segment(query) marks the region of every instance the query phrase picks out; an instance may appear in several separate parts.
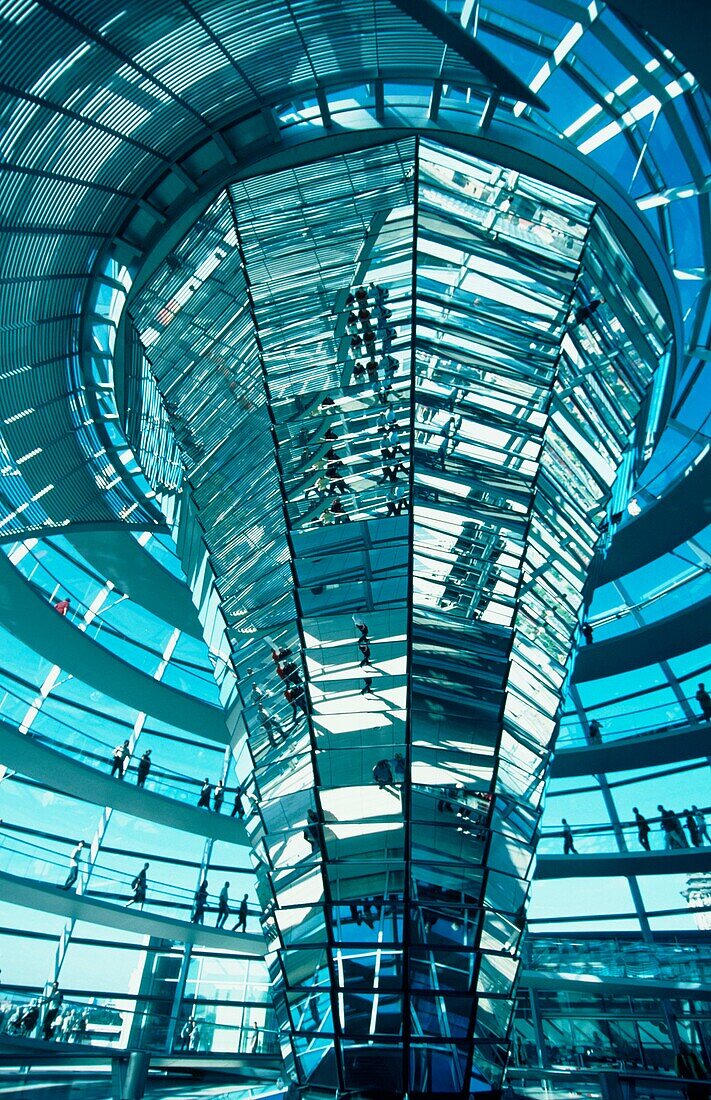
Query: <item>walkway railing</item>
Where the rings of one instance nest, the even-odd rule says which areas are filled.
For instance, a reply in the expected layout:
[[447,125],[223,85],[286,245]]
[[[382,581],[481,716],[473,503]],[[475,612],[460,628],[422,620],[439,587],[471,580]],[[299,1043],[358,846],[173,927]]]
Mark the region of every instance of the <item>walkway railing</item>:
[[[26,731],[9,717],[29,711],[38,695],[37,688],[23,684],[23,688],[5,689],[0,693],[0,713],[8,716],[8,725],[23,736],[31,737],[35,744],[43,745],[107,775],[111,773],[113,748],[131,736],[131,728],[128,724],[113,726],[108,739],[101,739],[48,712],[46,705],[35,715],[30,729]],[[145,783],[145,789],[196,807],[204,776],[190,776],[167,766],[161,760],[161,754],[168,756],[169,746],[162,736],[152,742],[150,731],[145,731],[131,757],[122,780],[114,777],[115,782],[136,783],[138,762],[145,749],[152,748],[151,768]],[[199,749],[215,753],[210,777],[214,781],[219,778],[225,747],[200,744]],[[222,812],[230,814],[238,786],[225,786],[225,798]],[[244,802],[245,812],[249,807],[249,801],[245,795]],[[184,744],[189,739],[181,738]]]
[[[199,862],[138,852],[131,853],[131,870],[111,866],[110,859],[125,860],[128,853],[106,846],[100,850],[100,859],[88,864],[89,844],[80,853],[77,873],[72,882],[71,855],[78,841],[6,822],[0,822],[0,871],[25,879],[37,885],[66,888],[68,893],[79,894],[85,898],[126,906],[136,894],[131,884],[144,865],[148,862],[146,895],[143,904],[139,900],[130,906],[135,913],[143,911],[188,921],[194,913],[197,880],[201,875],[212,880],[206,899],[205,914],[200,923],[214,926],[218,909],[218,895],[225,881],[230,881],[229,915],[224,928],[225,933],[235,926],[241,896],[252,888],[253,874],[251,867],[213,865],[201,871]],[[251,906],[247,918],[250,931],[260,931],[254,920],[261,914]],[[190,886],[177,886],[174,880],[179,877],[189,880]]]
[[528,935],[523,940],[521,955],[522,969],[543,973],[583,974],[587,976],[618,977],[640,980],[711,983],[711,945],[705,941],[697,943],[665,936],[663,942],[644,942],[640,940],[610,937],[557,939],[552,936]]
[[85,1047],[125,1049],[135,1047],[162,1054],[171,1052],[200,1053],[279,1054],[278,1036],[274,1026],[273,1011],[265,988],[261,1001],[218,1000],[186,997],[182,1002],[174,1026],[170,1016],[161,1010],[166,998],[135,998],[83,996],[61,993],[61,1000],[55,1001],[56,1015],[48,1016],[49,1000],[43,991],[3,989],[0,993],[0,1052],[12,1040],[35,1040],[47,1044],[69,1044]]
[[[672,731],[682,733],[686,727],[692,727],[705,721],[695,696],[691,695],[684,699],[635,709],[634,713],[602,715],[591,709],[589,716],[590,721],[597,720],[602,730],[599,739],[592,739],[576,717],[563,716],[557,744],[557,752],[573,748],[581,748],[593,744],[604,744],[638,737],[642,739],[654,734]],[[695,717],[690,719],[685,703],[691,709]]]
[[[637,852],[645,850],[659,851],[689,848],[701,848],[711,844],[711,835],[706,824],[706,815],[711,813],[711,806],[702,806],[693,811],[694,830],[687,820],[691,807],[685,807],[684,811],[676,813],[679,828],[672,833],[661,827],[662,819],[660,815],[645,817],[651,831],[646,835],[649,850],[639,841],[640,832],[638,824],[633,820],[622,821],[619,828],[609,822],[577,825],[570,821],[574,851],[569,852],[572,860],[576,854],[616,854],[620,851],[615,840],[621,835],[630,851]],[[563,826],[544,829],[537,849],[538,855],[559,854],[565,852],[566,842]],[[700,823],[703,818],[703,831]]]

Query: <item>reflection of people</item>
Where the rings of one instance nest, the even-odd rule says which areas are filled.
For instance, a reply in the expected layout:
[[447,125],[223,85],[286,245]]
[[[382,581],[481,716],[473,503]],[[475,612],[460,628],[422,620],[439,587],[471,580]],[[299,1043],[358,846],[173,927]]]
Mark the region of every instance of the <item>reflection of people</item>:
[[59,1013],[63,999],[63,995],[54,989],[43,1020],[42,1029],[42,1036],[45,1041],[50,1041],[53,1037],[53,1033],[56,1019]]
[[387,758],[377,762],[374,766],[372,772],[373,778],[381,790],[393,783],[393,777],[391,768]]
[[304,837],[310,842],[313,851],[319,847],[319,826],[318,828],[319,819],[317,813],[310,808],[307,813],[307,825],[304,831]]
[[677,815],[672,810],[666,810],[661,804],[657,806],[660,816],[661,828],[665,836],[665,849],[668,850],[680,848],[687,848],[688,844]]
[[360,634],[359,642],[367,642],[369,633],[367,624],[360,618],[354,615],[352,618],[354,623]]
[[88,1011],[84,1010],[81,1014],[76,1024],[75,1033],[75,1041],[81,1043],[84,1041],[87,1035],[88,1027]]

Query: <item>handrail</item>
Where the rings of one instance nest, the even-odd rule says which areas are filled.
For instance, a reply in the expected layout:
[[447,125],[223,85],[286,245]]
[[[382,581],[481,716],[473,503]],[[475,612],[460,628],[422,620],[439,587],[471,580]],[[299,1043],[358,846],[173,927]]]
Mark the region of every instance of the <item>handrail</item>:
[[[638,836],[638,824],[634,819],[621,821],[618,825],[610,822],[588,823],[578,826],[570,825],[576,846],[581,839],[594,841],[601,837],[616,837],[630,833]],[[691,832],[688,839],[683,829],[673,844],[665,845],[665,850],[677,850],[685,848],[700,849],[705,847],[704,836],[699,835],[697,844]],[[544,842],[556,839],[564,839],[565,833],[560,826],[550,826],[542,830],[541,839],[538,849],[538,855],[551,854]],[[604,852],[619,854],[619,849],[596,846],[586,851],[597,854]],[[661,815],[651,815],[645,819],[649,826],[658,825],[663,821]],[[711,812],[711,806],[697,807],[697,812],[704,816]],[[680,822],[689,833],[689,828],[682,819],[689,810],[676,814]],[[666,838],[669,834],[663,828],[655,831]],[[650,832],[647,839],[651,850],[660,851],[652,847],[650,839],[655,833]],[[711,843],[706,833],[706,843]],[[585,851],[571,854],[586,854]],[[644,850],[648,850],[643,845],[639,845]],[[682,837],[685,844],[679,841]]]
[[[35,592],[43,596],[50,602],[55,598],[58,591],[71,597],[71,606],[65,617],[73,623],[80,619],[81,614],[91,611],[90,605],[85,602],[66,578],[60,578],[50,569],[45,561],[38,558],[33,549],[22,542],[8,545],[6,556],[22,575]],[[156,614],[133,601],[112,582],[111,591],[120,597],[109,608],[104,607],[93,616],[92,624],[98,622],[97,635],[102,630],[112,637],[119,639],[155,657],[159,661],[163,659],[160,651],[138,640],[104,619],[103,611],[111,610],[124,600],[129,600],[133,605],[157,620]],[[54,585],[53,590],[38,581],[33,570],[28,574],[18,567],[12,559],[12,551],[20,545],[25,547],[26,554]],[[215,683],[212,670],[181,658],[171,658],[171,662],[187,674],[210,684]],[[102,578],[90,566],[86,568],[68,558],[67,560],[99,586],[106,587],[108,581]],[[61,550],[55,548],[57,553],[62,554]]]
[[[20,860],[27,861],[28,869],[24,876],[40,884],[59,886],[67,879],[70,866],[66,858],[54,851],[22,836],[32,835],[54,840],[74,848],[76,841],[1,821],[0,826],[4,839],[0,849],[2,869],[13,875],[22,874],[17,865]],[[137,865],[134,871],[124,871],[105,866],[96,862],[89,866],[80,864],[76,883],[70,888],[76,893],[76,886],[81,886],[81,896],[98,900],[129,902],[133,895],[131,883],[139,869],[138,863],[142,860],[152,865],[169,862],[162,856],[131,854]],[[195,891],[189,888],[176,887],[150,873],[147,885],[146,898],[141,908],[159,907],[165,910],[177,909],[190,911],[194,909]],[[185,865],[194,868],[196,877],[206,878],[212,873],[226,874],[224,868],[212,867],[201,869],[199,863],[190,864],[185,860]],[[217,907],[217,896],[213,893],[207,895],[206,912],[215,911]],[[233,867],[227,873],[252,875],[252,869]],[[253,907],[248,913],[248,917],[260,917],[260,911]],[[37,876],[38,863],[48,870],[46,874]],[[116,886],[122,893],[100,887]],[[235,892],[231,899],[233,907],[237,896]],[[47,882],[50,876],[60,881]],[[97,882],[100,889],[91,888]],[[236,915],[236,907],[229,911]],[[184,863],[174,859],[171,863]]]
[[[655,733],[660,733],[701,723],[705,721],[702,714],[691,719],[685,714],[677,719],[671,719],[664,723],[658,722],[643,726],[634,726],[615,731],[610,728],[614,722],[627,716],[617,715],[594,717],[600,724],[603,731],[600,740],[592,743],[609,743],[638,736],[643,737]],[[592,744],[578,720],[575,737],[570,735],[568,726],[561,726],[557,744],[557,751],[562,751],[579,746]],[[669,712],[673,707],[683,711],[683,702],[687,703],[698,712],[698,704],[694,695],[673,702],[637,709],[637,714],[663,709]],[[561,735],[565,733],[565,740]]]
[[[618,695],[611,699],[605,699],[592,704],[586,709],[587,713],[592,714],[599,718],[597,711],[608,706],[615,706],[633,700],[638,700],[663,690],[673,688],[674,684],[679,686],[691,681],[697,681],[703,678],[711,672],[711,665],[703,664],[682,675],[676,676],[662,684],[655,683],[645,687]],[[574,708],[563,713],[561,717],[561,723],[577,716],[578,711]],[[659,709],[665,704],[655,704],[651,707],[643,708],[636,707],[637,713],[642,713],[646,710]],[[616,715],[610,716],[613,720]],[[605,721],[610,720],[604,717]]]
[[[27,1043],[35,1043],[46,1051],[70,1044],[90,1053],[108,1045],[110,1051],[130,1051],[131,1047],[121,1041],[129,1016],[131,1029],[141,1027],[140,1049],[148,1049],[158,1054],[166,1054],[165,1048],[155,1046],[156,1023],[168,1024],[170,1016],[151,1003],[142,1008],[137,1002],[148,998],[106,997],[102,1004],[94,995],[81,998],[63,993],[59,1011],[49,1036],[43,1035],[43,1023],[49,997],[44,990],[18,991],[4,987],[0,993],[0,1043],[20,1039]],[[259,1023],[234,1024],[208,1019],[200,1014],[214,1004],[230,1010],[255,1010],[260,1018],[273,1012],[270,1001],[215,1000],[185,996],[181,1004],[181,1013],[172,1050],[192,1054],[209,1052],[216,1034],[225,1035],[235,1034],[236,1042],[229,1053],[273,1054],[278,1052],[278,1032]],[[198,1043],[189,1048],[181,1037],[181,1025],[191,1016],[199,1026]],[[34,1003],[40,1008],[36,1023],[29,1030],[21,1026],[21,1015]],[[2,1051],[2,1061],[6,1061],[6,1050]],[[79,1023],[82,1018],[86,1026]]]
[[[39,713],[32,728],[26,732],[12,723],[0,721],[0,729],[3,724],[24,736],[31,737],[35,743],[44,744],[54,751],[67,755],[68,748],[74,761],[78,758],[94,768],[100,762],[102,771],[108,772],[111,765],[113,748],[125,731],[125,739],[130,738],[131,728],[127,723],[122,731],[114,733],[109,741],[103,741],[43,709]],[[145,785],[149,789],[156,789],[158,793],[170,792],[167,796],[186,803],[189,797],[194,798],[205,777],[193,777],[163,765],[159,767],[153,763]],[[26,685],[30,698],[24,698],[21,694],[6,687],[0,687],[0,710],[6,696],[30,710],[39,690],[31,685]],[[49,724],[67,732],[67,741],[57,740],[34,728],[42,724]],[[136,766],[142,752],[138,749],[134,751],[124,774],[124,782],[136,776]],[[215,762],[215,776],[221,771],[224,748],[208,744],[202,747],[219,754],[219,760]],[[225,785],[226,800],[237,793],[237,786]],[[147,730],[142,736],[142,746],[148,747],[150,734]],[[82,740],[102,751],[96,752],[81,747]],[[251,775],[240,787],[242,794],[252,781]],[[153,734],[160,739],[161,734]],[[185,787],[193,788],[186,792]]]

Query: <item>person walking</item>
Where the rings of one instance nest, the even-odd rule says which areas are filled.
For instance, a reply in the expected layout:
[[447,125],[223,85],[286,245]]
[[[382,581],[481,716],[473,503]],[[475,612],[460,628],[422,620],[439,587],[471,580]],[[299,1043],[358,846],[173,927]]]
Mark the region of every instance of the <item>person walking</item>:
[[213,807],[215,813],[220,813],[224,800],[224,783],[220,780],[217,784],[214,790]]
[[47,1005],[42,1024],[42,1036],[45,1041],[51,1041],[53,1034],[56,1019],[59,1014],[63,1001],[63,995],[58,989],[58,983],[54,982],[48,998]]
[[563,831],[563,839],[564,843],[563,850],[563,854],[578,854],[574,845],[573,834],[570,826],[565,818],[562,819]]
[[128,738],[121,744],[117,745],[113,751],[112,757],[111,778],[116,774],[119,779],[123,779],[131,754]]
[[193,911],[191,918],[191,923],[203,925],[204,921],[204,915],[207,908],[208,888],[208,883],[206,879],[203,879],[194,896]]
[[237,923],[236,923],[232,931],[242,931],[246,932],[246,926],[248,914],[248,894],[245,893],[240,904]]
[[131,883],[131,888],[133,891],[133,897],[126,903],[125,908],[136,904],[142,910],[146,900],[147,884],[147,871],[149,864],[147,861],[143,867],[134,878]]
[[319,818],[317,814],[312,808],[307,811],[307,824],[303,834],[305,839],[311,844],[312,851],[318,849],[320,844],[319,827]]
[[665,836],[665,849],[668,850],[689,847],[681,827],[681,824],[677,816],[673,811],[667,810],[660,804],[657,808],[660,814],[660,824]]
[[701,845],[711,840],[708,833],[706,821],[704,813],[698,809],[697,805],[692,805],[692,812],[694,815],[695,820],[701,843]]
[[601,743],[601,730],[602,728],[601,723],[597,719],[593,719],[589,724],[589,739],[591,744],[597,744]]
[[66,597],[59,600],[54,606],[55,611],[56,611],[65,618],[70,608],[70,599]]
[[213,786],[207,777],[206,777],[201,788],[199,799],[197,804],[197,808],[210,809],[210,803],[213,790]]
[[584,638],[587,645],[593,644],[593,629],[589,623],[586,620],[582,625],[581,629]]
[[85,845],[83,840],[80,840],[70,854],[70,861],[68,874],[64,883],[60,888],[64,890],[68,890],[72,888],[76,882],[79,874],[80,858]]
[[635,822],[638,832],[638,840],[642,848],[647,851],[650,851],[649,834],[651,830],[650,826],[647,820],[639,811],[637,807],[633,807],[633,812],[635,816]]
[[695,697],[697,701],[698,701],[702,712],[702,718],[707,721],[711,721],[711,697],[706,689],[704,683],[700,682]]
[[694,815],[690,810],[686,809],[683,812],[686,828],[687,829],[692,846],[696,848],[700,847],[702,843]]
[[149,749],[142,754],[137,766],[137,779],[136,781],[137,787],[143,788],[151,768],[152,763],[151,758],[151,750]]
[[678,847],[685,848],[689,846],[684,833],[681,822],[678,815],[674,811],[670,811],[673,822],[675,835],[678,841]]
[[218,905],[218,911],[215,928],[219,929],[223,927],[230,913],[229,902],[229,888],[230,884],[227,880],[219,894]]
[[238,785],[235,794],[234,805],[230,816],[233,818],[237,815],[241,819],[246,815],[242,798],[243,792],[241,785]]
[[575,311],[574,316],[574,325],[576,326],[590,319],[602,303],[603,300],[599,298],[594,298],[589,303],[578,306]]

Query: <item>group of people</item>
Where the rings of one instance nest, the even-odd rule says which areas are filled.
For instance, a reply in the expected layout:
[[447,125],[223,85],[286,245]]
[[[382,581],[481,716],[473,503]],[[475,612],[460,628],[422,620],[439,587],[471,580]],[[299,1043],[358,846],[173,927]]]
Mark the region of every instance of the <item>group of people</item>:
[[[711,842],[708,831],[704,812],[695,805],[681,812],[684,822],[683,826],[679,816],[675,811],[665,809],[660,803],[658,807],[659,815],[658,819],[664,838],[664,849],[669,850],[693,847],[697,848]],[[651,851],[649,836],[652,831],[650,821],[641,814],[637,806],[633,807],[634,820],[632,824],[636,827],[638,840],[643,850]],[[578,854],[574,841],[573,831],[564,817],[562,821],[563,854]],[[684,831],[685,825],[688,835],[688,841]]]
[[[345,304],[347,309],[346,328],[350,336],[350,348],[355,360],[352,372],[353,381],[360,384],[366,380],[375,386],[378,392],[383,392],[380,376],[382,370],[385,387],[391,386],[393,376],[400,363],[391,354],[397,331],[391,323],[392,312],[386,305],[389,295],[389,289],[371,282],[368,287],[360,286],[354,291],[348,293]],[[376,359],[378,342],[381,346],[381,360]],[[362,355],[368,356],[365,363],[361,362]]]
[[[375,403],[384,406],[378,420],[382,473],[378,484],[387,484],[386,516],[399,516],[409,505],[409,495],[399,478],[400,473],[406,477],[408,472],[402,460],[407,454],[400,440],[396,413],[391,403],[394,377],[400,362],[392,353],[392,346],[398,332],[390,322],[391,312],[385,304],[389,296],[388,289],[372,283],[367,287],[360,286],[346,297],[346,329],[350,336],[350,353],[354,359],[350,381],[354,385],[369,384],[373,386]],[[347,466],[335,446],[338,438],[333,419],[329,419],[326,430],[318,442],[330,444],[325,456],[315,465],[319,476],[307,494],[315,492],[318,497],[330,498],[330,503],[320,515],[320,521],[324,524],[351,522],[351,518],[343,505],[342,497],[350,491]],[[321,411],[327,413],[335,408],[337,402],[327,395],[321,403]],[[320,471],[320,462],[325,463],[325,473]],[[365,362],[360,361],[363,354],[367,357]]]
[[[204,925],[204,917],[209,908],[209,888],[207,879],[203,879],[195,893],[191,918],[191,923]],[[218,896],[217,913],[215,928],[222,929],[232,912],[229,895],[230,882],[226,880]],[[248,907],[248,894],[244,893],[237,912],[238,920],[231,931],[247,931]]]
[[180,1030],[178,1040],[176,1044],[178,1050],[194,1052],[200,1050],[200,1028],[198,1023],[192,1014]]
[[396,753],[392,759],[385,758],[377,761],[372,770],[373,779],[381,790],[398,785],[403,783],[405,779],[405,757],[400,753]]
[[[110,776],[123,780],[129,768],[132,752],[128,738],[114,748],[112,755]],[[146,749],[139,759],[136,772],[136,785],[143,788],[152,766],[151,749]]]
[[448,454],[453,453],[457,445],[457,434],[461,429],[463,421],[463,417],[461,414],[457,417],[451,415],[441,431],[442,438],[436,452],[434,462],[437,467],[443,471],[446,471],[446,459]]
[[57,1040],[68,1042],[81,1042],[86,1035],[88,1026],[88,1011],[69,1007],[64,1004],[64,996],[55,980],[47,993],[18,1006],[8,1002],[0,1005],[0,1028],[10,1034],[30,1038],[40,1038],[46,1041]]
[[[215,785],[205,776],[198,795],[197,807],[220,813],[224,802],[226,790],[224,782],[220,779]],[[129,740],[126,739],[113,750],[110,776],[123,780],[128,770],[132,754]],[[152,766],[151,749],[146,749],[139,758],[136,771],[136,785],[143,789]],[[230,816],[244,818],[245,810],[243,799],[244,793],[243,787],[237,786],[235,793],[234,805]]]
[[[126,908],[134,906],[142,910],[147,901],[149,863],[145,862],[143,866],[132,879],[130,884],[132,895],[125,904]],[[209,908],[208,901],[208,879],[203,879],[195,894],[192,908],[191,923],[203,924],[205,913]],[[84,841],[79,841],[70,854],[70,864],[67,877],[60,889],[69,890],[76,884],[79,874],[81,856],[85,846]],[[218,897],[216,928],[222,929],[231,913],[229,898],[230,883],[226,880]],[[238,919],[233,931],[245,931],[248,913],[248,894],[245,893],[238,909]]]
[[283,694],[292,709],[293,722],[297,723],[299,711],[304,715],[308,715],[308,703],[299,667],[293,657],[292,650],[288,647],[280,646],[271,650],[271,655],[277,677],[284,689]]
[[196,807],[217,813],[221,812],[225,796],[225,787],[223,781],[219,780],[217,784],[213,784],[206,776],[201,787]]
[[358,925],[366,924],[369,929],[374,930],[376,918],[379,918],[383,907],[382,900],[374,898],[366,898],[361,900],[359,899],[349,903],[350,914],[353,921]]
[[[699,848],[710,840],[704,813],[695,805],[682,811],[685,826],[689,835],[688,843],[679,817],[674,811],[665,809],[661,804],[657,806],[660,816],[660,826],[664,836],[666,850],[692,847]],[[638,829],[638,838],[644,850],[649,850],[648,836],[649,832],[648,824],[635,807],[633,811]],[[647,840],[645,845],[643,837]]]
[[[360,668],[365,670],[367,668],[375,669],[375,667],[371,662],[371,657],[372,653],[369,632],[369,628],[360,615],[352,616],[355,627],[358,632],[357,645],[361,658],[359,664]],[[373,684],[373,676],[364,674],[363,683],[360,693],[362,695],[374,695]]]

